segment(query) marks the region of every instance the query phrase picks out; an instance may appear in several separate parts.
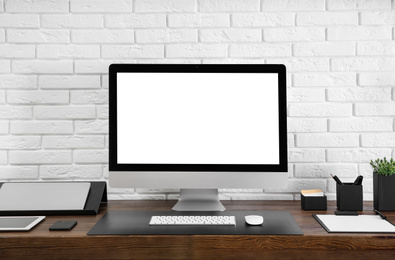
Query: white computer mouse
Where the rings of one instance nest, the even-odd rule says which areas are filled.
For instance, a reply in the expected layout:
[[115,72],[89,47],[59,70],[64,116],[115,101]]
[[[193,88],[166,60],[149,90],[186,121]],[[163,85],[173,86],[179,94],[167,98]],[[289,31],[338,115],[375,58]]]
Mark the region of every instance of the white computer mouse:
[[245,215],[245,220],[247,224],[252,225],[262,225],[263,221],[264,223],[264,218],[262,216],[256,215],[247,215],[246,217]]

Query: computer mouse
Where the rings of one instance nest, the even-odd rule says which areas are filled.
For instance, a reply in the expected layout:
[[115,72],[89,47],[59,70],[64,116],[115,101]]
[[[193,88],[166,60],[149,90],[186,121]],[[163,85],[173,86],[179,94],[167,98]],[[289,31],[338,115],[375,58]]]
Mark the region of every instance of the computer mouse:
[[264,218],[262,216],[256,215],[247,215],[246,217],[245,215],[245,220],[247,224],[252,225],[262,225],[263,221],[264,223]]

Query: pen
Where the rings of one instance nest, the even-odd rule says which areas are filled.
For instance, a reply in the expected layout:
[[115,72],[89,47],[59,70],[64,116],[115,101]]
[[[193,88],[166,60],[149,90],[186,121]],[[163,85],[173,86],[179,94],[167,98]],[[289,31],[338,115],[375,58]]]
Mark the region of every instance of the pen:
[[361,175],[359,175],[356,179],[353,184],[356,185],[361,185],[362,184],[363,176]]
[[330,174],[333,179],[335,180],[338,185],[343,185],[343,184],[340,180],[336,175],[334,176],[331,174]]
[[377,210],[375,209],[373,210],[377,213],[375,214],[381,215],[379,216],[383,219],[384,219],[388,218]]

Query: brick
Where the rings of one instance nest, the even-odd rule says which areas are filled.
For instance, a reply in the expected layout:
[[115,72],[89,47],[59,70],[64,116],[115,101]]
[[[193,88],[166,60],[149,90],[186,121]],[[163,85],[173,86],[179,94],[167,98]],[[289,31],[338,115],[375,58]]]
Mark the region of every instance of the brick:
[[289,133],[308,132],[326,132],[327,130],[327,120],[323,118],[298,118],[288,117],[287,122],[288,120],[287,128],[289,129],[287,129]]
[[74,104],[108,104],[109,97],[108,92],[109,91],[72,91],[71,94],[71,103]]
[[[291,194],[266,194],[268,193],[262,194],[251,194],[246,191],[243,191],[243,193],[237,194],[235,194],[229,197],[230,200],[293,200],[293,195]],[[220,193],[220,200],[223,200],[222,196],[224,196],[224,194],[222,193]]]
[[8,29],[7,32],[7,41],[15,43],[70,43],[70,32],[66,30],[50,29],[32,30],[26,29]]
[[359,175],[364,175],[362,176],[367,177],[372,178],[373,176],[373,171],[371,165],[368,163],[364,164],[360,164],[358,165],[358,169]]
[[325,28],[312,28],[302,27],[286,28],[282,28],[277,27],[277,28],[263,28],[264,38],[265,41],[303,41],[325,41]]
[[108,115],[109,111],[108,105],[98,105],[97,107],[96,105],[97,117],[99,119],[108,119]]
[[32,117],[32,108],[29,106],[0,106],[0,120],[7,119],[12,119],[10,120],[17,119],[31,119]]
[[201,42],[262,42],[262,33],[260,29],[204,29],[199,31],[199,38]]
[[145,12],[149,13],[150,12],[195,12],[197,8],[197,4],[196,1],[192,0],[135,0],[134,3],[134,12]]
[[171,58],[205,58],[209,57],[216,58],[227,57],[227,46],[223,44],[175,44],[171,45],[166,45],[166,57]]
[[83,121],[79,120],[75,122],[75,132],[78,134],[108,134],[108,120],[99,120],[91,121],[93,120]]
[[198,64],[202,63],[202,60],[200,59],[184,59],[180,58],[182,59],[171,59],[153,60],[149,59],[145,60],[137,60],[134,62],[132,63],[143,64]]
[[359,103],[355,104],[355,114],[358,116],[395,116],[395,103]]
[[136,30],[136,43],[166,43],[189,42],[197,42],[198,40],[197,30],[184,30],[172,29],[168,30],[156,29],[150,30]]
[[73,61],[58,61],[36,60],[15,60],[12,65],[12,70],[14,73],[35,74],[69,74],[73,73]]
[[28,179],[37,179],[38,177],[38,166],[20,166],[16,167],[10,166],[2,166],[0,169],[1,174],[0,175],[0,179],[4,180],[6,179],[10,180],[21,179],[25,180]]
[[357,54],[360,55],[395,55],[395,42],[391,41],[382,41],[378,42],[358,42],[357,45]]
[[391,101],[391,88],[363,88],[332,88],[327,90],[328,101],[359,101],[363,102],[370,101]]
[[287,93],[287,102],[291,103],[294,102],[325,102],[325,89],[318,88],[288,88]]
[[258,0],[234,0],[220,1],[204,0],[200,0],[199,3],[199,11],[202,12],[237,12],[256,11],[260,11],[260,1]]
[[8,134],[9,132],[9,125],[8,121],[0,121],[0,134]]
[[[239,59],[235,59],[229,58],[227,59],[202,59],[201,62],[203,64],[265,64],[265,60],[263,59],[252,59],[254,58],[248,59],[241,58]],[[199,63],[199,61],[198,61],[194,64]]]
[[324,148],[329,147],[359,147],[359,134],[351,134],[343,133],[339,134],[333,133],[326,133],[322,134],[312,133],[306,133],[302,134],[296,134],[296,147],[309,147],[311,148],[316,147],[320,147]]
[[105,26],[109,28],[161,28],[166,27],[166,15],[162,14],[118,14],[114,15],[105,15]]
[[364,147],[387,147],[391,148],[395,147],[395,133],[391,132],[392,133],[365,133],[361,135],[361,146]]
[[266,63],[269,64],[283,64],[287,67],[287,72],[304,72],[308,71],[312,72],[323,71],[329,71],[329,59],[327,58],[300,58],[278,59],[274,59],[268,58]]
[[63,134],[73,134],[73,125],[72,121],[12,121],[10,126],[11,134],[21,134],[38,135]]
[[395,58],[379,57],[360,57],[356,58],[335,58],[331,59],[331,67],[333,71],[388,71],[392,71],[395,66]]
[[131,46],[115,45],[103,45],[102,48],[102,58],[117,58],[121,59],[136,58],[164,58],[164,45],[135,45]]
[[337,56],[346,56],[355,55],[355,43],[351,42],[319,42],[315,43],[296,43],[293,45],[294,55],[297,56],[324,56],[328,57]]
[[75,150],[73,153],[74,162],[83,164],[90,163],[108,163],[108,150]]
[[78,76],[74,75],[72,76],[41,76],[39,79],[39,84],[41,89],[96,89],[100,88],[100,76]]
[[11,62],[8,60],[0,60],[0,73],[9,74],[11,73]]
[[116,13],[125,12],[131,12],[132,10],[132,1],[130,0],[113,0],[109,1],[105,0],[70,0],[70,11],[74,13],[74,12],[79,13],[91,13],[89,12],[95,13],[118,12]]
[[229,50],[229,56],[233,58],[256,58],[277,57],[282,57],[291,56],[291,45],[285,43],[281,44],[267,43],[263,43],[259,44],[240,44],[230,45]]
[[33,91],[35,92],[29,91],[7,91],[7,100],[9,104],[65,104],[69,103],[69,91]]
[[49,0],[6,0],[4,4],[5,4],[5,8],[6,12],[15,13],[64,13],[69,11],[68,0],[55,0],[57,1]]
[[20,58],[35,58],[35,46],[31,45],[2,45],[0,49],[0,57],[3,58],[13,58],[11,59]]
[[360,10],[382,9],[391,9],[391,0],[383,0],[377,1],[371,0],[365,1],[367,0],[351,0],[347,1],[337,0],[328,0],[327,3],[327,9],[330,10],[353,10],[351,9]]
[[0,136],[0,140],[1,146],[2,149],[15,150],[22,150],[39,149],[41,146],[41,138],[39,137],[25,136]]
[[262,3],[262,11],[294,11],[298,10],[302,11],[319,10],[324,10],[325,8],[325,1],[323,0],[290,0],[286,1],[270,0],[263,0]]
[[380,27],[374,26],[346,26],[342,27],[331,27],[327,29],[327,40],[331,41],[335,41],[340,40],[340,41],[355,40],[369,40],[373,39],[378,40],[391,40],[392,36],[391,27],[385,26]]
[[[0,91],[0,104],[5,104],[6,103],[5,101],[6,99],[5,98],[6,94],[5,96],[5,91]],[[1,65],[1,61],[0,63]]]
[[295,136],[292,134],[288,134],[287,137],[287,142],[288,148],[292,148],[295,147]]
[[275,191],[280,192],[290,192],[298,194],[301,190],[310,189],[313,187],[326,191],[326,184],[325,180],[313,179],[307,179],[289,178],[288,180],[288,184],[286,188],[280,190],[274,189],[265,189],[265,192]]
[[194,14],[185,13],[181,14],[168,14],[168,26],[177,28],[178,27],[191,27],[193,28],[198,27],[202,28],[211,27],[230,27],[230,18],[229,14],[218,14],[202,13]]
[[313,26],[332,25],[330,26],[337,25],[358,25],[358,12],[315,12],[313,13],[301,13],[297,14],[296,21],[296,26]]
[[75,60],[74,63],[75,74],[103,74],[108,73],[109,69],[109,65],[116,62],[109,60]]
[[362,72],[364,73],[359,73],[359,84],[363,86],[391,86],[395,80],[395,74],[392,72],[382,72],[372,73]]
[[8,163],[8,152],[6,151],[0,151],[0,164],[3,165]]
[[99,165],[82,165],[74,166],[76,165],[56,166],[48,166],[40,166],[39,172],[42,179],[100,179],[103,175],[102,171],[102,167]]
[[288,153],[289,162],[291,163],[320,162],[324,162],[325,160],[325,149],[321,149],[297,148],[291,148],[287,150],[289,154]]
[[236,13],[231,15],[232,21],[232,27],[253,27],[274,26],[291,26],[295,25],[295,13],[239,13],[241,14]]
[[60,120],[69,119],[90,119],[95,118],[96,113],[94,106],[35,106],[33,111],[35,119],[62,119]]
[[103,15],[85,15],[87,14],[81,15],[75,14],[73,15],[41,15],[41,26],[44,28],[103,28]]
[[39,17],[38,15],[18,14],[1,14],[0,17],[0,27],[5,28],[38,28],[40,27],[39,22]]
[[28,165],[51,164],[68,164],[72,162],[71,151],[42,151],[39,150],[35,151],[9,151],[9,158],[10,164],[19,164],[23,165],[30,164]]
[[355,73],[330,72],[331,73],[298,73],[293,75],[294,86],[337,86],[335,87],[342,86],[356,86],[356,77]]
[[358,168],[356,164],[295,164],[295,177],[308,178],[331,178],[330,174],[345,178],[350,177],[356,177],[358,174]]
[[361,12],[361,24],[364,25],[387,25],[394,24],[395,22],[395,13],[392,11],[381,11],[379,12]]
[[108,89],[109,87],[109,76],[107,75],[102,75],[101,78],[101,83],[102,81],[101,87],[104,89]]
[[295,103],[289,104],[289,116],[304,117],[344,117],[352,115],[352,104],[334,103],[303,103],[299,104]]
[[37,89],[38,85],[37,76],[15,75],[0,75],[0,89]]
[[361,118],[354,117],[350,118],[337,118],[329,119],[329,132],[355,132],[386,131],[391,131],[393,122],[392,118]]
[[96,58],[100,58],[100,46],[84,45],[39,45],[37,48],[37,58],[61,59],[76,59],[83,58],[87,59]]
[[332,149],[327,149],[327,162],[338,162],[361,163],[366,163],[375,158],[381,158],[385,157],[389,158],[391,155],[391,149],[385,149],[355,148],[349,149],[341,148],[343,149],[336,148]]
[[134,43],[134,30],[75,30],[71,32],[72,42],[79,43]]
[[[109,195],[108,199],[111,200],[153,200],[166,200],[166,195],[163,194],[159,195],[148,195],[132,194],[128,194],[126,191],[125,193],[121,195],[113,194],[113,192],[114,191],[110,190],[107,192],[111,194]],[[128,191],[133,189],[127,189]]]
[[5,30],[0,30],[0,42],[5,42]]
[[42,141],[42,145],[44,149],[79,149],[104,148],[104,136],[43,136]]

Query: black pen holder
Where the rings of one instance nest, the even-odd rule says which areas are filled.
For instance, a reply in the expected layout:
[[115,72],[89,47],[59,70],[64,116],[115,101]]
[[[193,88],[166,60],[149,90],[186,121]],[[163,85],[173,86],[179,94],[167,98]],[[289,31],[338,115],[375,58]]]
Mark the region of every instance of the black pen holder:
[[343,183],[343,185],[336,184],[336,188],[337,208],[338,210],[349,211],[362,211],[363,209],[363,186],[361,185],[355,185],[352,183]]

